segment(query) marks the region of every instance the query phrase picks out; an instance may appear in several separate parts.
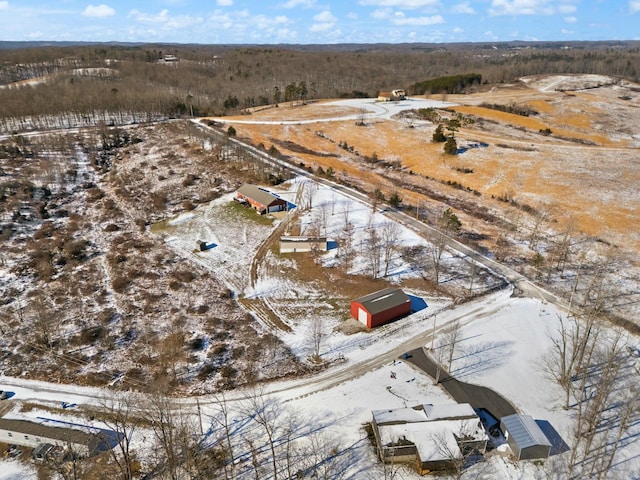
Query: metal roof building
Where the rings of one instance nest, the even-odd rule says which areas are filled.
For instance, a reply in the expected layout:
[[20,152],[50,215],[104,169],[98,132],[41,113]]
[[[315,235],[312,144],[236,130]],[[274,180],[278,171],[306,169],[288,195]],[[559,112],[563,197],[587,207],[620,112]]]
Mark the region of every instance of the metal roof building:
[[286,210],[287,205],[287,201],[261,187],[249,184],[244,184],[236,191],[236,199],[247,203],[258,212],[262,214]]
[[501,418],[501,428],[513,453],[518,460],[522,460],[543,459],[548,458],[551,448],[551,444],[544,433],[536,423],[534,419],[529,415],[515,414]]
[[358,320],[370,328],[382,325],[410,313],[411,309],[411,301],[407,295],[399,288],[390,287],[359,298],[352,301],[350,311],[352,317]]

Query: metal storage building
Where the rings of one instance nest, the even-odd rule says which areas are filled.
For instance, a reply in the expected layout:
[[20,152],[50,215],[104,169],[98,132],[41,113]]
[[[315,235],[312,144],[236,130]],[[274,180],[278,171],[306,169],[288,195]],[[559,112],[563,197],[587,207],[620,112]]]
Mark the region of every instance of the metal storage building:
[[502,418],[500,426],[514,455],[519,460],[523,460],[544,459],[549,457],[551,444],[544,433],[530,415],[514,414]]
[[376,327],[390,322],[400,317],[407,315],[411,312],[411,301],[407,295],[399,288],[390,287],[359,298],[352,301],[350,311],[352,317],[363,323],[369,328]]

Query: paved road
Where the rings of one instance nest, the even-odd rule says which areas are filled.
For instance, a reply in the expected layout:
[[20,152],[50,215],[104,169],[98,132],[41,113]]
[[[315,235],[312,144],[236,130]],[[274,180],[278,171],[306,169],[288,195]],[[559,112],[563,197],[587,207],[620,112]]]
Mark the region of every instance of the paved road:
[[[441,369],[440,380],[440,385],[459,403],[469,403],[474,408],[483,408],[490,412],[497,419],[513,414],[518,413],[514,407],[503,397],[489,388],[479,386],[459,381],[450,375],[445,371]],[[424,346],[407,352],[408,357],[404,360],[409,362],[435,379],[437,372],[437,364],[425,353]]]

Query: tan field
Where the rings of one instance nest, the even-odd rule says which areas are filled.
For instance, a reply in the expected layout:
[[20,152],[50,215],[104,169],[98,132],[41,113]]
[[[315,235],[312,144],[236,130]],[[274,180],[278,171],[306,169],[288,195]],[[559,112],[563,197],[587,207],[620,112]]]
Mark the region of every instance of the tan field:
[[[435,124],[417,121],[411,123],[399,118],[375,118],[358,127],[352,119],[298,124],[234,124],[239,138],[249,139],[254,145],[275,146],[282,153],[313,167],[332,168],[337,176],[346,175],[365,187],[375,185],[385,193],[398,189],[405,203],[415,205],[420,196],[408,189],[399,188],[396,174],[394,187],[385,171],[363,161],[362,157],[375,155],[386,162],[401,162],[404,172],[412,172],[433,180],[430,188],[444,189],[444,195],[460,195],[443,186],[441,182],[454,182],[476,192],[474,202],[512,217],[514,213],[492,197],[504,197],[547,214],[552,223],[560,226],[572,219],[583,233],[635,251],[640,250],[640,229],[635,227],[635,213],[640,210],[640,197],[637,187],[640,183],[640,96],[633,85],[611,85],[577,91],[558,91],[563,85],[580,86],[579,77],[539,77],[516,84],[497,87],[487,92],[464,95],[449,95],[446,100],[458,105],[449,109],[475,121],[456,132],[458,147],[466,150],[454,156],[443,154],[442,145],[431,142]],[[282,105],[235,119],[246,121],[293,121],[357,115],[359,110],[330,106],[325,101],[303,105]],[[526,106],[535,111],[535,115],[523,116],[480,106],[485,102],[491,104]],[[551,129],[550,136],[539,133],[543,129]],[[468,227],[475,223],[474,218],[466,218]],[[345,142],[353,151],[342,148]],[[475,225],[476,230],[483,230],[483,225]]]

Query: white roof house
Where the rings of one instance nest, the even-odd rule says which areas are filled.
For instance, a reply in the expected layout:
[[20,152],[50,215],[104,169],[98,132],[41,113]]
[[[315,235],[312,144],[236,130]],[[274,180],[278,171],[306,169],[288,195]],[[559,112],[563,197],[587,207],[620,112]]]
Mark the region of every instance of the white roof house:
[[374,432],[380,459],[386,462],[403,462],[415,464],[420,473],[448,468],[453,462],[463,458],[466,452],[476,450],[484,454],[488,438],[479,418],[473,409],[469,404],[436,405],[426,404],[410,408],[372,411]]

